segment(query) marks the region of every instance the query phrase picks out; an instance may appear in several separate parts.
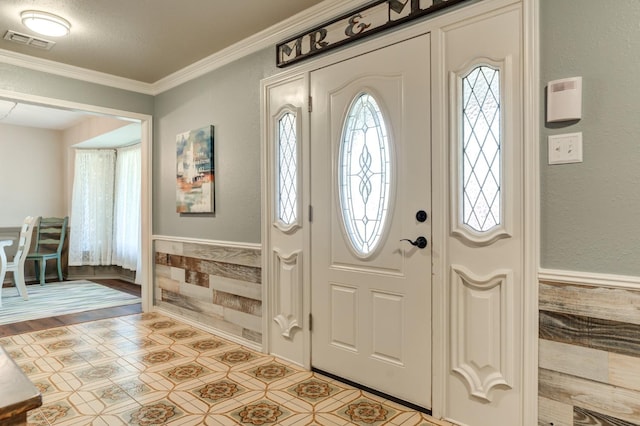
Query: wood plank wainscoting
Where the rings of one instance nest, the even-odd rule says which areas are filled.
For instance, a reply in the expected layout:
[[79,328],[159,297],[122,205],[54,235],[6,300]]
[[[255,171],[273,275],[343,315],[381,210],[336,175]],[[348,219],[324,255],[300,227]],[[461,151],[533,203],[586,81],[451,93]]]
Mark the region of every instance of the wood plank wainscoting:
[[635,426],[640,425],[640,284],[627,282],[624,286],[596,284],[594,279],[583,283],[544,279],[541,274],[539,294],[539,425],[596,425]]
[[261,252],[260,245],[245,245],[172,239],[166,237],[154,237],[154,303],[159,309],[183,319],[193,321],[205,327],[215,330],[224,337],[259,348],[262,343],[262,317]]

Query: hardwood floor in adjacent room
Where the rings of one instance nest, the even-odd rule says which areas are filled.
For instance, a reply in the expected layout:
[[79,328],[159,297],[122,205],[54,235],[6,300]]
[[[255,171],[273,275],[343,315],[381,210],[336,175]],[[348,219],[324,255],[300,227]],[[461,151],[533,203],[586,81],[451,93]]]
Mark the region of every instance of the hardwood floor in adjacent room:
[[[4,337],[62,326],[109,318],[138,313],[142,313],[141,303],[109,308],[99,309],[72,314],[26,321],[3,325],[0,325],[0,337]],[[94,279],[90,281],[140,297],[142,288],[138,285],[129,283],[125,281],[116,279]],[[29,284],[32,285],[40,285],[38,284]]]

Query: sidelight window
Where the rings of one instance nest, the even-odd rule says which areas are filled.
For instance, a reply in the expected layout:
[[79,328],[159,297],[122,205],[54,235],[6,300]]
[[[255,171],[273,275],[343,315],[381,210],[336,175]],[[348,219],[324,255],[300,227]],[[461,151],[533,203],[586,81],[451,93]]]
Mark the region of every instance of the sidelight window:
[[462,222],[475,231],[486,232],[501,224],[501,188],[502,184],[501,155],[501,129],[500,76],[499,70],[485,65],[473,68],[462,80]]
[[296,115],[290,112],[286,112],[278,119],[277,134],[277,147],[278,151],[277,156],[277,175],[278,197],[277,217],[280,222],[285,225],[293,225],[297,220],[297,213],[298,209],[297,204],[298,195],[297,178],[298,157],[297,146],[297,132]]

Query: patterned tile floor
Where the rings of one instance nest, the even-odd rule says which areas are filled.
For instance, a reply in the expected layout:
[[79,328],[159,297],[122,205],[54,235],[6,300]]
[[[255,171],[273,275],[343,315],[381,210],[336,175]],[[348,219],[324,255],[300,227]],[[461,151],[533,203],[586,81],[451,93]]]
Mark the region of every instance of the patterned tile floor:
[[297,425],[449,425],[389,401],[348,386],[273,357],[246,348],[157,313],[148,313],[90,322],[1,338],[0,342],[43,393],[43,407],[30,411],[28,419],[29,425]]

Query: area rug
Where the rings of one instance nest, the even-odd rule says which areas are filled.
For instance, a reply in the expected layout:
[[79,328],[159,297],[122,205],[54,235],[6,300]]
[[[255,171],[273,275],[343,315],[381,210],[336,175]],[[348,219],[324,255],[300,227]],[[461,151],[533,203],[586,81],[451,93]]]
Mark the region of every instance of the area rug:
[[103,286],[99,284],[83,280],[65,282],[47,283],[43,286],[38,285],[27,285],[29,300],[23,300],[15,287],[2,288],[2,306],[0,306],[0,324],[5,324],[69,314],[104,308],[133,304],[141,302],[139,297]]

